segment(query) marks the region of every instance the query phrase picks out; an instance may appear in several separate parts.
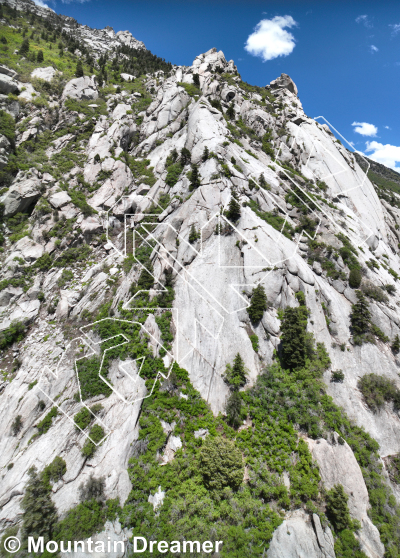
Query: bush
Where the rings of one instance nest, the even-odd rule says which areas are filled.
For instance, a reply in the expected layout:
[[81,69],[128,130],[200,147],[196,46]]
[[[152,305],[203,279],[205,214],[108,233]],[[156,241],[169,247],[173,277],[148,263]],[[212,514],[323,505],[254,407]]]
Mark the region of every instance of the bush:
[[104,477],[94,478],[94,474],[91,474],[88,480],[84,483],[80,484],[79,489],[80,500],[81,502],[89,500],[104,501],[104,495],[105,481]]
[[37,61],[38,63],[42,63],[44,60],[43,50],[39,50],[37,54]]
[[79,429],[84,430],[92,421],[93,420],[93,416],[89,410],[85,407],[83,407],[79,412],[75,414],[74,419],[75,424],[78,430]]
[[17,435],[20,431],[22,428],[23,424],[21,415],[17,415],[14,420],[11,426],[11,431],[13,436],[17,436]]
[[257,335],[255,334],[253,334],[249,336],[250,340],[252,344],[253,350],[257,353],[259,349],[259,339]]
[[378,286],[374,285],[369,282],[367,282],[363,284],[362,288],[362,292],[367,296],[379,302],[388,302],[388,298],[383,289]]
[[20,341],[24,338],[26,334],[26,330],[25,325],[21,322],[16,321],[12,323],[9,327],[5,329],[0,332],[0,350],[5,349],[11,345]]
[[78,78],[83,77],[84,75],[83,67],[82,62],[81,60],[78,60],[76,67],[75,76]]
[[347,504],[348,501],[348,497],[344,490],[342,485],[338,484],[333,487],[332,489],[327,492],[327,497],[326,514],[337,532],[350,527],[352,523]]
[[102,395],[109,396],[113,390],[100,378],[100,359],[96,356],[92,356],[92,357],[79,360],[76,363],[80,385],[82,400],[85,400],[97,395]]
[[352,288],[357,289],[360,287],[362,278],[361,271],[360,269],[355,268],[350,271],[349,278],[349,286]]
[[189,243],[194,243],[199,237],[200,239],[200,232],[196,231],[194,224],[192,224],[191,227],[188,240],[189,240]]
[[62,479],[63,475],[65,474],[67,469],[65,460],[58,456],[56,456],[53,461],[49,465],[45,467],[41,476],[44,481],[48,483],[53,482],[57,482]]
[[205,486],[210,490],[220,494],[225,487],[229,487],[233,490],[237,490],[242,483],[244,471],[242,457],[240,450],[236,447],[234,442],[222,437],[213,438],[209,437],[204,442],[200,455],[199,462],[199,467]]
[[391,348],[394,353],[398,353],[400,350],[400,339],[398,334],[397,334],[391,346]]
[[58,415],[58,412],[57,407],[54,406],[46,415],[36,426],[39,432],[39,434],[45,434],[49,430],[52,425],[52,419]]
[[201,180],[201,178],[198,170],[198,166],[194,164],[192,164],[191,169],[192,169],[190,173],[190,183],[189,190],[192,191],[196,189],[200,186]]
[[97,444],[105,437],[105,433],[102,427],[96,424],[91,429],[89,434],[90,438],[86,440],[84,445],[82,449],[82,455],[86,458],[91,458],[97,450]]
[[371,314],[370,314],[368,302],[362,292],[358,290],[356,293],[358,300],[356,304],[352,305],[352,311],[350,315],[351,328],[354,336],[362,336],[366,334],[369,330]]
[[342,370],[335,370],[337,371],[332,371],[331,378],[331,382],[333,382],[342,383],[344,379],[344,374]]
[[182,171],[182,166],[180,162],[177,162],[172,164],[167,167],[167,175],[165,180],[166,184],[172,187],[178,182],[180,175]]
[[247,309],[248,314],[252,322],[257,323],[262,319],[264,313],[268,307],[267,298],[264,287],[260,284],[256,286],[252,293],[250,305]]
[[400,409],[400,391],[396,386],[393,380],[373,373],[371,373],[363,376],[358,382],[358,386],[368,407],[374,412],[378,412],[383,406],[385,402],[393,401],[395,410]]
[[38,269],[41,271],[48,271],[52,266],[54,262],[53,263],[53,258],[51,257],[49,253],[45,253],[37,259],[33,267]]

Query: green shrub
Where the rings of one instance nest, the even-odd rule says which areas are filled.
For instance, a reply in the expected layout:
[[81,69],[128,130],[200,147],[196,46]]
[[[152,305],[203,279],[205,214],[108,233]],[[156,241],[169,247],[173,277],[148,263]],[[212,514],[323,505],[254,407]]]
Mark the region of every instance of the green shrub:
[[284,218],[280,216],[278,210],[269,212],[262,211],[256,201],[250,199],[248,202],[249,207],[262,219],[270,225],[276,230],[282,233],[286,238],[292,239],[294,233],[294,229],[290,224],[286,222]]
[[57,283],[60,288],[63,288],[65,285],[67,283],[73,279],[74,277],[73,271],[65,269],[62,272],[61,276],[58,280]]
[[52,425],[52,419],[58,415],[58,412],[57,407],[54,406],[46,415],[36,426],[38,430],[39,434],[45,434],[49,430]]
[[360,287],[361,283],[362,277],[360,269],[355,268],[350,271],[349,278],[349,286],[352,288],[357,289]]
[[82,400],[85,400],[97,395],[102,395],[109,396],[113,390],[100,378],[100,359],[96,356],[91,357],[82,359],[77,361],[76,364],[80,385]]
[[201,236],[200,233],[195,228],[194,224],[192,224],[191,227],[188,240],[189,240],[189,243],[193,243]]
[[257,353],[259,349],[259,339],[257,335],[255,334],[253,334],[249,336],[250,340],[252,344],[253,350]]
[[356,294],[358,301],[356,304],[352,305],[352,310],[350,316],[351,328],[354,336],[364,336],[369,330],[371,315],[369,309],[369,305],[365,297],[362,292],[358,290]]
[[52,257],[51,257],[49,253],[45,253],[37,259],[33,267],[38,269],[41,271],[47,271],[52,267],[54,262]]
[[18,343],[25,337],[26,333],[26,326],[21,322],[18,321],[11,323],[9,327],[1,331],[0,332],[0,350],[3,350],[10,346],[14,343]]
[[344,374],[342,370],[335,370],[337,371],[332,371],[331,377],[331,381],[333,382],[342,383],[344,379]]
[[62,479],[63,475],[66,473],[67,469],[65,460],[58,456],[56,456],[50,464],[44,468],[41,476],[43,480],[47,483],[53,482],[57,482]]
[[19,433],[22,428],[23,424],[21,415],[17,415],[12,423],[11,428],[12,435],[15,436]]
[[261,320],[265,311],[267,310],[268,306],[267,296],[266,296],[264,287],[260,283],[253,290],[251,297],[250,305],[247,309],[248,314],[252,322],[256,323]]
[[367,282],[367,283],[363,284],[362,288],[362,292],[367,296],[379,302],[388,302],[388,298],[383,289],[378,286],[372,285],[373,284]]
[[83,192],[76,190],[69,190],[68,193],[71,198],[72,203],[77,207],[78,207],[85,217],[87,217],[97,212],[87,202],[85,194]]
[[82,261],[87,260],[89,255],[92,251],[89,245],[85,244],[78,246],[69,248],[64,251],[57,260],[54,261],[54,265],[58,267],[65,267],[66,265]]
[[242,483],[244,471],[242,456],[240,450],[236,447],[234,442],[222,437],[213,438],[209,437],[204,442],[200,455],[199,462],[199,468],[203,478],[205,486],[210,490],[221,493],[225,487],[229,487],[236,491]]
[[167,175],[165,180],[166,184],[172,187],[177,183],[181,174],[182,170],[182,166],[180,162],[176,163],[174,163],[168,166],[167,169]]
[[192,97],[201,95],[201,91],[195,84],[191,84],[187,83],[179,82],[178,85],[184,88],[187,94]]
[[396,334],[395,338],[391,346],[391,348],[394,353],[398,353],[400,350],[400,339],[398,334]]
[[192,164],[191,169],[192,169],[190,173],[189,172],[189,177],[190,181],[189,190],[192,191],[200,187],[201,179],[198,169],[198,165]]
[[333,525],[336,531],[340,531],[349,527],[352,523],[347,504],[348,500],[348,497],[344,490],[342,485],[338,484],[333,487],[332,489],[327,492],[327,501],[326,510],[327,516]]
[[15,122],[12,116],[3,110],[0,110],[0,134],[4,135],[10,142],[13,148],[15,148]]
[[82,449],[82,455],[86,458],[90,458],[94,455],[96,451],[98,446],[96,444],[101,441],[105,437],[105,433],[102,427],[96,424],[91,428],[89,435],[91,438],[86,440]]
[[383,406],[385,402],[393,401],[395,409],[400,409],[400,391],[396,386],[393,380],[373,373],[371,373],[363,376],[358,382],[358,386],[368,407],[374,412],[378,412]]
[[83,430],[91,423],[94,417],[93,416],[89,410],[85,407],[83,407],[79,412],[75,414],[74,419],[75,424],[78,430],[79,427],[82,431]]

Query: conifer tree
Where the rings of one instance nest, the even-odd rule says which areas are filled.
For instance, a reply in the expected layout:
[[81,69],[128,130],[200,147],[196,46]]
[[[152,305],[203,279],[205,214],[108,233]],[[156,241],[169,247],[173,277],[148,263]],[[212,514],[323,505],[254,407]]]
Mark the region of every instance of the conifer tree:
[[191,174],[190,177],[190,185],[189,190],[192,191],[200,186],[200,177],[197,165],[193,164],[191,168],[192,168]]
[[226,367],[225,378],[226,382],[231,386],[232,391],[237,391],[247,383],[246,371],[243,360],[240,354],[237,352],[232,367],[229,363]]
[[297,308],[289,307],[285,309],[281,327],[282,362],[283,368],[291,370],[302,368],[305,364],[307,352],[307,336],[306,331],[307,317],[307,310],[305,306],[301,306]]
[[196,230],[194,224],[192,224],[191,229],[189,235],[189,242],[192,243],[196,241],[199,237],[200,236],[198,232]]
[[180,158],[183,168],[186,164],[190,163],[191,158],[191,154],[189,150],[184,147],[181,151]]
[[28,53],[30,48],[30,44],[28,39],[24,39],[19,50],[19,54],[22,55],[24,55]]
[[226,409],[227,418],[228,422],[232,427],[236,429],[240,426],[241,420],[241,416],[242,400],[240,394],[236,391],[230,394],[227,404]]
[[235,222],[240,218],[241,214],[241,210],[240,205],[237,194],[233,189],[231,199],[229,203],[228,210],[226,214],[227,218],[232,222]]
[[350,315],[351,326],[353,335],[357,336],[361,336],[369,331],[370,325],[371,314],[369,310],[369,305],[367,300],[362,292],[358,290],[356,293],[358,300],[356,304],[352,305],[352,311]]
[[44,57],[43,52],[42,50],[39,50],[37,54],[37,62],[41,63],[42,62],[44,61]]
[[207,146],[205,146],[204,149],[202,157],[202,161],[205,162],[209,157],[209,150]]
[[82,61],[79,59],[77,63],[75,74],[75,75],[77,78],[85,76],[84,75],[83,67],[82,65]]
[[246,309],[252,322],[259,322],[262,318],[264,313],[267,308],[267,297],[263,286],[260,284],[253,290],[252,294],[250,306]]
[[57,522],[57,511],[55,506],[51,499],[51,490],[49,490],[49,486],[37,472],[36,468],[32,467],[28,472],[30,478],[26,486],[25,494],[20,505],[24,511],[22,518],[23,520],[23,533],[25,540],[29,535],[35,538],[42,536],[51,541],[54,529]]
[[200,74],[197,73],[193,74],[193,82],[196,87],[200,88],[200,82],[199,75]]

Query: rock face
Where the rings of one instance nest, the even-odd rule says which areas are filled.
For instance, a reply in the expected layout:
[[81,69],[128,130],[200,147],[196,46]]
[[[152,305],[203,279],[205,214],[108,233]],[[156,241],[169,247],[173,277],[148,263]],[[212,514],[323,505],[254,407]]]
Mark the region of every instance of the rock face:
[[[0,226],[4,241],[0,255],[0,343],[14,322],[22,322],[26,330],[0,352],[0,469],[0,536],[9,526],[21,526],[21,503],[32,464],[41,472],[57,455],[66,461],[66,473],[52,485],[52,498],[61,517],[80,502],[79,487],[92,476],[105,478],[105,498],[128,502],[131,486],[128,470],[130,459],[144,456],[149,440],[139,436],[145,409],[158,410],[142,404],[143,399],[153,396],[151,381],[189,407],[193,404],[189,389],[175,384],[169,373],[174,362],[187,371],[191,383],[215,415],[225,415],[230,392],[224,372],[239,351],[245,364],[248,390],[274,361],[280,343],[282,310],[298,306],[298,293],[303,292],[309,312],[307,332],[325,346],[332,363],[323,379],[326,391],[353,422],[375,437],[386,464],[400,451],[400,415],[390,400],[373,414],[358,387],[361,376],[375,372],[400,388],[398,372],[400,361],[390,345],[400,333],[400,312],[398,303],[400,198],[394,191],[383,201],[351,152],[336,141],[330,127],[305,115],[294,82],[284,73],[265,89],[242,83],[235,64],[214,48],[196,57],[192,65],[153,72],[140,80],[122,72],[122,78],[136,83],[120,82],[120,88],[106,88],[100,101],[95,77],[73,79],[42,108],[33,103],[34,86],[26,83],[25,103],[6,103],[16,122],[16,146],[32,167],[13,174],[0,199],[5,217]],[[370,501],[363,473],[350,447],[335,435],[330,439],[307,440],[326,489],[343,483],[352,517],[360,521],[359,542],[368,558],[382,558],[384,551],[377,529],[368,516]],[[269,544],[268,558],[334,558],[333,531],[322,526],[318,516],[299,510],[288,513]],[[6,0],[18,10],[30,9],[84,42],[94,59],[107,52],[123,65],[125,47],[144,49],[129,33],[90,29],[27,0]],[[191,443],[195,448],[214,435],[212,426],[199,419],[187,436],[177,412],[172,419],[166,413],[155,434],[166,437],[155,453],[155,464],[168,470]],[[109,391],[83,398],[77,361],[104,356],[114,338],[121,348],[132,331],[138,336],[120,354],[115,346],[106,363]],[[356,258],[377,335],[362,345],[353,344],[350,315],[358,296],[347,279]],[[74,426],[76,413],[100,404],[99,418],[105,435],[90,459],[81,453],[90,433]],[[142,498],[147,513],[161,514],[168,501],[168,489],[157,480]],[[269,306],[257,323],[251,322],[247,311],[254,288],[262,284]],[[48,431],[39,435],[37,427],[54,405],[58,412]],[[120,525],[108,523],[98,536],[102,541],[122,534]],[[5,165],[13,147],[6,137],[0,137],[0,166]],[[68,109],[67,98],[93,101],[74,111]],[[39,67],[31,75],[45,79],[55,74]],[[16,73],[0,67],[0,76],[16,82]],[[240,218],[228,218],[235,196]],[[170,295],[171,284],[175,293],[171,308],[160,306]],[[289,489],[292,477],[285,470],[279,480]],[[332,372],[343,370],[343,382],[332,381]],[[158,365],[151,378],[145,375],[154,362]],[[17,433],[13,421],[20,415],[22,426]],[[100,334],[103,328],[111,333],[106,342]],[[148,293],[146,307],[137,292]],[[240,429],[256,428],[250,419]],[[299,439],[307,434],[293,425]],[[125,334],[113,335],[118,323]]]
[[66,85],[63,92],[62,97],[63,101],[68,98],[83,100],[94,100],[98,98],[98,93],[96,81],[95,76],[90,77],[85,75],[84,77],[76,78],[69,81]]
[[350,447],[335,432],[330,443],[324,439],[308,441],[313,457],[318,463],[321,476],[325,486],[329,490],[338,484],[342,485],[349,498],[349,510],[352,517],[360,521],[362,527],[358,534],[362,550],[371,558],[383,558],[385,550],[380,540],[379,532],[368,517],[367,511],[370,506],[368,493],[361,470]]
[[335,558],[334,545],[334,540],[330,529],[327,527],[323,530],[318,516],[313,514],[312,519],[301,510],[296,510],[288,515],[281,525],[275,531],[267,553],[267,558]]

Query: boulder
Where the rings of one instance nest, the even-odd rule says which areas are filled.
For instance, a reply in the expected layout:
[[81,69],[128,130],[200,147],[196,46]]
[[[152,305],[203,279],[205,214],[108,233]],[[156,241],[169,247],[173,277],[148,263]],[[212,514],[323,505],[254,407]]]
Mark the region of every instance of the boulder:
[[125,73],[121,73],[121,78],[125,80],[126,81],[134,81],[135,77],[134,75],[129,74]]
[[44,247],[42,245],[35,242],[27,236],[22,238],[17,242],[15,246],[15,250],[21,253],[22,257],[27,261],[33,262],[43,255],[44,251]]
[[70,196],[65,191],[61,191],[59,192],[55,192],[57,193],[51,195],[48,200],[51,205],[55,208],[58,209],[64,206],[70,202],[71,200]]
[[18,79],[18,75],[17,72],[11,69],[4,65],[1,65],[0,63],[0,74],[6,75],[16,80]]
[[93,100],[98,98],[98,91],[95,76],[90,77],[85,75],[84,77],[76,78],[69,81],[66,85],[63,92],[62,96],[62,100],[70,98],[81,100]]
[[57,71],[51,66],[44,68],[37,68],[32,71],[31,76],[33,78],[41,79],[50,83],[57,73]]
[[11,77],[5,74],[0,74],[0,93],[6,95],[10,93],[17,94],[19,93],[18,83]]
[[24,212],[30,209],[34,205],[41,195],[40,190],[40,181],[35,177],[33,178],[27,178],[11,186],[7,192],[0,198],[0,203],[4,204],[4,217],[10,217],[20,212]]
[[281,76],[271,82],[270,83],[270,88],[274,90],[279,89],[286,89],[290,91],[292,93],[297,96],[298,92],[298,91],[297,87],[293,81],[287,74],[283,73],[282,72]]

